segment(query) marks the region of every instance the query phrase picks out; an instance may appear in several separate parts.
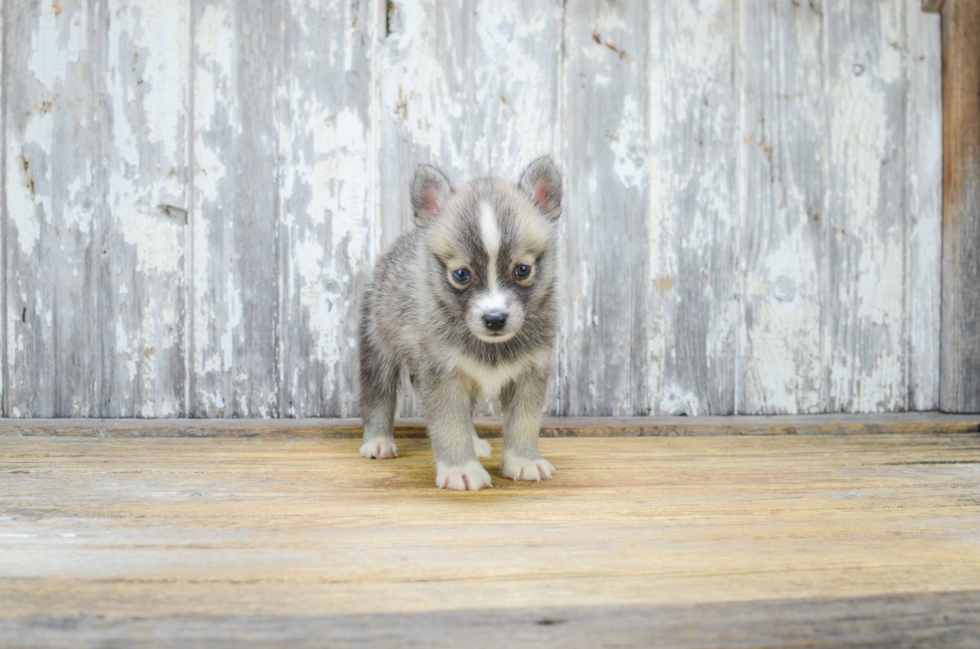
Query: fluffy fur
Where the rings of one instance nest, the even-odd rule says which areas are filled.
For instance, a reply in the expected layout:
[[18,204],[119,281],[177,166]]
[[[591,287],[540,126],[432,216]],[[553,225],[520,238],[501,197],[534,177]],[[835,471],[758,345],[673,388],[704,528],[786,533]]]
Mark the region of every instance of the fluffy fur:
[[421,399],[436,462],[438,487],[474,491],[493,484],[477,458],[490,456],[489,444],[477,437],[472,422],[473,406],[480,393],[500,398],[504,411],[502,475],[517,480],[548,480],[555,468],[538,454],[538,437],[548,378],[552,372],[557,317],[558,221],[561,209],[561,177],[551,158],[541,157],[529,164],[518,185],[496,178],[475,179],[456,190],[440,169],[420,165],[410,191],[417,228],[401,237],[379,263],[364,301],[359,335],[361,402],[365,430],[361,456],[382,459],[398,456],[392,433],[399,372],[407,369]]

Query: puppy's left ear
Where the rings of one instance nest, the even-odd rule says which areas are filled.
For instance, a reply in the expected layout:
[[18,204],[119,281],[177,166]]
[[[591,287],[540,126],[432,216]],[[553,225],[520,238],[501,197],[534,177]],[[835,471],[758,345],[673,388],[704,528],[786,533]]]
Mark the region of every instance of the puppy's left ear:
[[438,214],[453,191],[452,185],[444,173],[437,167],[426,164],[419,164],[411,186],[411,200],[417,226],[424,226],[431,222]]
[[546,155],[534,159],[523,172],[520,182],[520,186],[544,215],[552,221],[556,221],[561,214],[562,184],[561,174],[550,156]]

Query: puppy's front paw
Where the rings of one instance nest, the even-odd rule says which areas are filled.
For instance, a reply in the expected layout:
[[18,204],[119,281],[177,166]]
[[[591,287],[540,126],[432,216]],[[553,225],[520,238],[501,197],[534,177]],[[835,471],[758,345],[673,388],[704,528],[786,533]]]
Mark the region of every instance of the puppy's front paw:
[[489,442],[474,435],[473,440],[474,449],[478,458],[492,458],[492,450]]
[[505,455],[502,462],[501,471],[503,476],[513,480],[538,481],[550,479],[555,469],[551,463],[544,459],[530,459]]
[[392,439],[378,438],[374,438],[363,443],[360,449],[360,455],[365,458],[390,459],[398,456],[397,447]]
[[477,491],[484,487],[492,487],[491,477],[477,459],[462,465],[454,466],[448,466],[441,462],[436,463],[437,469],[436,484],[439,488],[448,489]]

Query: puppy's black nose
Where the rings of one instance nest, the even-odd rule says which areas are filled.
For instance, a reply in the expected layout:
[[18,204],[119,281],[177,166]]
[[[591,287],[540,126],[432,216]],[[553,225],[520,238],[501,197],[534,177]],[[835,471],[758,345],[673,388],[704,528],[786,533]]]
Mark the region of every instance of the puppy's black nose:
[[507,318],[507,314],[503,312],[492,312],[484,314],[483,319],[486,327],[492,331],[498,331],[504,328]]

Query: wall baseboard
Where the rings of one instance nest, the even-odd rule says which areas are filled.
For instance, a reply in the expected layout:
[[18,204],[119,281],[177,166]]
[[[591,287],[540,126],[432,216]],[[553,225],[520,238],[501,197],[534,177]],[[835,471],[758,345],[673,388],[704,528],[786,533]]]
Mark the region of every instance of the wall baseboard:
[[[925,412],[917,413],[798,415],[788,416],[749,416],[601,418],[545,418],[542,424],[541,437],[623,437],[656,436],[759,435],[834,435],[867,434],[980,433],[980,414],[965,415]],[[360,419],[0,419],[0,436],[73,436],[119,438],[284,437],[359,438],[362,432]],[[401,419],[396,421],[396,437],[417,438],[426,436],[425,422],[420,419]],[[477,419],[474,426],[483,437],[500,437],[501,419]]]

